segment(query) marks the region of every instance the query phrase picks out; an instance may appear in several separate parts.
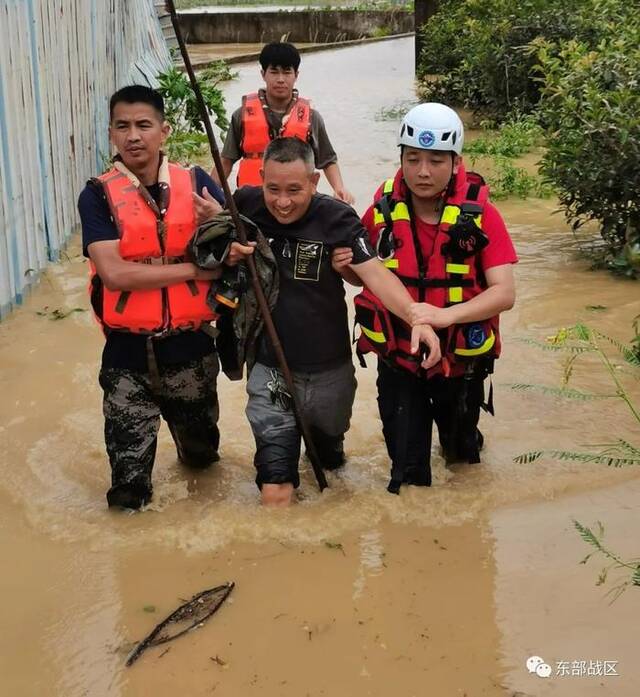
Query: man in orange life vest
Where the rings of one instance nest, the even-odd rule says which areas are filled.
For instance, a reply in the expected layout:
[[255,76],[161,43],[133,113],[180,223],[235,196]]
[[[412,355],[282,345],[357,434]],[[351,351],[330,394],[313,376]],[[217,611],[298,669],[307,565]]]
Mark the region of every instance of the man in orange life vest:
[[[323,119],[307,99],[299,97],[295,87],[301,55],[291,43],[271,43],[264,46],[260,55],[261,74],[265,82],[265,88],[243,97],[242,106],[233,113],[230,127],[221,153],[224,171],[228,177],[236,161],[240,160],[237,180],[238,186],[261,186],[262,157],[268,143],[275,137],[297,137],[310,143],[314,152],[316,168],[323,171],[336,197],[350,204],[355,200],[345,187],[335,153],[327,135]],[[212,170],[212,175],[217,181],[217,174]]]
[[[518,259],[500,213],[487,199],[488,189],[479,175],[466,172],[461,157],[464,136],[462,123],[456,112],[443,104],[429,103],[416,106],[403,118],[398,141],[401,151],[401,169],[380,187],[362,219],[378,255],[405,285],[416,302],[411,309],[412,322],[429,324],[440,331],[442,362],[426,373],[407,349],[408,325],[385,313],[379,300],[366,288],[356,299],[356,318],[362,330],[357,346],[360,354],[372,351],[378,354],[378,402],[385,440],[392,465],[389,492],[398,493],[401,484],[431,485],[430,459],[432,420],[437,423],[442,450],[448,464],[457,461],[479,462],[483,438],[477,427],[481,407],[493,413],[492,394],[484,401],[484,381],[500,352],[499,313],[512,307],[516,296],[512,266]],[[345,249],[334,252],[333,265],[348,274],[349,251]]]
[[218,459],[218,407],[216,384],[218,361],[213,339],[208,331],[215,316],[205,302],[211,281],[220,271],[203,271],[185,259],[186,246],[198,224],[220,212],[223,193],[201,168],[188,170],[169,162],[160,150],[169,133],[161,95],[147,87],[134,85],[121,89],[111,97],[109,136],[118,153],[109,172],[89,181],[79,197],[78,205],[82,224],[84,253],[91,261],[91,304],[106,336],[100,373],[100,384],[104,393],[105,440],[112,471],[112,485],[107,494],[108,505],[136,509],[152,499],[151,476],[161,415],[167,420],[180,461],[195,468],[205,468]]

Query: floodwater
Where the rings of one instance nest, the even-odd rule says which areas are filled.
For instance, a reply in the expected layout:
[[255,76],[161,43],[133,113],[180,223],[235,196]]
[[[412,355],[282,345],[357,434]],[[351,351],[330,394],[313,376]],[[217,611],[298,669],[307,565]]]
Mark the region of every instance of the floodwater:
[[[640,470],[544,460],[517,466],[511,459],[521,452],[545,448],[580,448],[621,437],[638,440],[631,420],[618,401],[569,402],[510,389],[509,383],[559,384],[562,372],[558,354],[542,351],[519,339],[540,339],[582,318],[621,340],[629,339],[631,318],[639,312],[636,286],[603,273],[593,273],[575,255],[571,235],[550,201],[504,202],[501,207],[519,251],[517,307],[504,317],[505,348],[494,379],[497,418],[482,420],[487,442],[482,465],[447,470],[434,453],[435,485],[430,489],[403,489],[399,498],[385,493],[388,465],[376,412],[374,371],[358,369],[359,389],[348,444],[349,462],[343,473],[329,476],[331,488],[320,496],[305,463],[299,502],[288,511],[262,510],[253,484],[252,439],[244,417],[244,385],[220,379],[222,459],[210,472],[194,474],[178,466],[168,432],[162,428],[154,476],[156,497],[146,512],[131,515],[107,511],[104,498],[109,476],[102,440],[101,395],[96,381],[102,339],[87,310],[86,265],[75,242],[62,262],[51,267],[24,306],[0,325],[0,551],[3,560],[0,578],[0,694],[15,697],[131,697],[172,695],[242,697],[464,697],[497,696],[636,697],[640,692],[636,645],[640,590],[631,587],[612,606],[596,582],[601,562],[578,563],[589,551],[573,529],[572,518],[588,525],[604,521],[608,543],[625,558],[638,556]],[[382,109],[403,108],[412,98],[412,40],[404,39],[304,56],[299,87],[324,115],[347,182],[363,211],[376,186],[396,168],[395,121],[372,118]],[[230,599],[205,626],[165,647],[151,649],[130,669],[123,667],[127,652],[164,617],[194,593],[233,579],[237,585]],[[580,359],[575,369],[575,386],[590,391],[612,391],[595,362]],[[259,83],[258,67],[242,66],[239,79],[226,88],[230,106]],[[541,656],[554,670],[546,680],[526,671],[529,656]],[[636,398],[639,382],[619,371]],[[51,319],[51,312],[76,310],[62,320]]]

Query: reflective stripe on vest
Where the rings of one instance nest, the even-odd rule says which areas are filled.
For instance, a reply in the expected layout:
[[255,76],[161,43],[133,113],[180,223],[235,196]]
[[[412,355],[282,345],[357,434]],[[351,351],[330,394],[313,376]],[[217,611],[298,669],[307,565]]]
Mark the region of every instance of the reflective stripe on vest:
[[[271,140],[269,125],[259,92],[243,96],[241,120],[242,128],[242,140],[240,146],[243,156],[240,162],[237,179],[238,187],[248,185],[257,186],[261,184],[260,171],[262,167],[262,158],[265,150]],[[283,125],[278,134],[281,137],[296,137],[305,141],[309,140],[311,125],[311,102],[307,99],[298,97],[293,103],[288,113],[283,119]]]
[[[454,187],[456,193],[446,201],[437,230],[432,255],[425,260],[426,276],[423,282],[420,278],[408,205],[400,193],[406,190],[399,171],[395,178],[384,181],[376,195],[376,202],[385,197],[386,206],[375,205],[373,213],[373,230],[369,230],[372,242],[375,246],[381,233],[392,233],[394,245],[393,256],[383,260],[384,265],[396,273],[415,301],[419,300],[419,288],[423,288],[426,295],[425,301],[440,308],[466,301],[485,290],[484,282],[479,273],[478,260],[474,255],[453,257],[446,251],[449,238],[447,231],[457,221],[463,206],[469,208],[472,203],[481,210],[487,195],[487,187],[469,179],[461,166]],[[498,357],[500,350],[500,339],[498,329],[498,317],[481,322],[454,326],[440,333],[443,342],[442,352],[448,364],[453,366],[452,377],[464,371],[464,366],[456,363],[456,357],[463,360],[489,354]],[[395,339],[400,353],[407,354],[410,350],[410,340],[396,334]],[[392,361],[415,372],[419,370],[417,366],[407,366],[406,361],[397,361],[392,357]],[[480,227],[482,223],[482,212],[473,216],[473,221]],[[362,335],[374,341],[362,326]],[[367,349],[364,344],[358,347],[365,353]],[[389,225],[389,216],[393,224],[392,231]],[[387,219],[380,208],[387,211]],[[466,198],[470,190],[472,198]]]
[[[114,169],[99,177],[102,184],[112,216],[120,237],[119,252],[123,260],[141,263],[162,264],[175,263],[184,259],[188,244],[196,229],[196,218],[192,195],[194,188],[191,172],[177,165],[169,164],[170,190],[169,207],[161,220],[126,175]],[[155,333],[170,330],[195,328],[217,317],[205,303],[211,281],[188,281],[157,289],[122,291],[112,291],[102,286],[98,320],[107,328],[138,333]],[[93,288],[96,275],[95,268],[91,265]]]

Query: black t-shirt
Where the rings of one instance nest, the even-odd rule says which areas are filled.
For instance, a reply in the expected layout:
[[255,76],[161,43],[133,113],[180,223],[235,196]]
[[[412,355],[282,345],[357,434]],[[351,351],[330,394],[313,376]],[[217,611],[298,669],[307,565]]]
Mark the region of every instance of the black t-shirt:
[[[88,247],[92,242],[115,240],[120,238],[101,186],[89,181],[79,196],[78,205],[82,227],[83,253],[88,258]],[[215,342],[210,336],[201,331],[187,331],[154,341],[155,353],[159,367],[198,360],[215,350]],[[140,372],[147,372],[146,336],[122,331],[112,331],[107,335],[102,357],[102,368],[117,368]],[[222,191],[204,170],[196,166],[195,171],[196,190],[201,193],[204,186],[224,206],[224,196]],[[146,187],[151,196],[158,202],[159,186],[157,184]]]
[[[334,367],[351,359],[351,354],[346,304],[342,277],[331,268],[331,252],[336,247],[352,247],[354,265],[376,258],[364,228],[357,214],[349,205],[323,194],[314,195],[308,210],[302,218],[290,224],[281,224],[267,211],[261,187],[243,187],[233,194],[240,212],[255,222],[269,242],[277,260],[280,277],[280,292],[272,317],[290,367],[300,372],[317,372]],[[274,367],[277,363],[269,338],[263,332],[257,359],[267,365]]]

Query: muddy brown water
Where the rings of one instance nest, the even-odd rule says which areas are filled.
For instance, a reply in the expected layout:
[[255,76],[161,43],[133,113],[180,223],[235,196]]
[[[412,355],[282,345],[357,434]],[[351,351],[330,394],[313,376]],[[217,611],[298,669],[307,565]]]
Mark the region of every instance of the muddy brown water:
[[[577,448],[621,437],[638,439],[630,419],[617,401],[577,403],[512,391],[507,383],[558,383],[562,372],[558,356],[520,342],[519,338],[542,338],[582,317],[620,339],[629,338],[631,318],[638,313],[637,286],[588,269],[575,255],[570,234],[551,201],[508,201],[500,205],[519,251],[517,307],[504,317],[505,348],[495,378],[497,418],[482,418],[488,442],[481,465],[448,470],[434,453],[435,484],[429,490],[407,489],[397,498],[384,492],[388,466],[376,412],[374,371],[358,369],[359,384],[345,472],[329,476],[331,488],[319,496],[306,464],[298,503],[287,512],[260,509],[253,479],[251,434],[244,417],[244,385],[220,379],[222,462],[209,472],[195,476],[177,465],[168,431],[162,429],[154,475],[156,498],[146,512],[130,515],[106,511],[104,496],[108,481],[97,374],[102,339],[87,310],[86,267],[75,240],[62,263],[51,266],[25,305],[0,325],[0,599],[0,695],[39,697],[213,695],[237,697],[306,697],[538,695],[635,697],[640,694],[637,635],[640,590],[630,589],[612,606],[595,582],[601,563],[578,564],[588,551],[573,529],[573,517],[587,524],[604,520],[610,544],[624,556],[638,556],[640,470],[542,460],[527,466],[512,463],[515,454],[542,447]],[[325,118],[347,181],[362,211],[377,184],[396,168],[395,121],[371,118],[380,108],[394,108],[412,99],[410,39],[304,56],[299,89],[312,97]],[[206,626],[164,648],[151,649],[129,670],[123,666],[128,650],[186,597],[228,580],[238,584],[230,600]],[[576,386],[594,391],[611,389],[594,362],[576,370]],[[227,89],[230,105],[258,83],[257,67],[247,66]],[[615,661],[615,675],[581,675],[581,661]],[[528,672],[524,661],[534,654],[544,658],[555,673],[546,680]],[[58,321],[42,313],[83,308]],[[576,675],[556,675],[562,660],[575,668]],[[591,304],[607,308],[595,314],[584,309]]]

